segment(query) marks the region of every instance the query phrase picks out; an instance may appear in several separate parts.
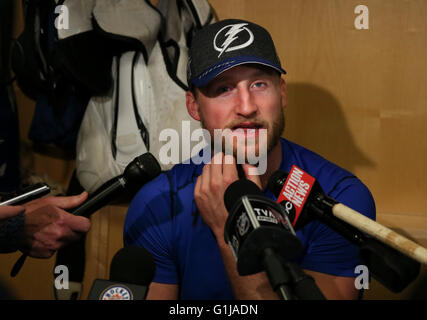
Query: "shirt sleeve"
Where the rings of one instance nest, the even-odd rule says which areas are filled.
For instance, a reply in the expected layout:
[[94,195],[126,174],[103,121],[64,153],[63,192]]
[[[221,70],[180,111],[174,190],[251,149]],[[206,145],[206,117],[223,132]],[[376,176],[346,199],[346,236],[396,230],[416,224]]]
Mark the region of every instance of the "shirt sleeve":
[[170,191],[165,187],[169,185],[167,178],[162,175],[159,178],[148,184],[141,189],[134,198],[131,203],[126,216],[124,230],[124,246],[136,245],[143,247],[149,251],[152,255],[156,266],[155,273],[153,280],[155,282],[170,284],[174,284],[178,283],[178,275],[174,257],[173,246],[173,222],[171,208],[171,198]]
[[[300,264],[302,268],[333,275],[349,277],[356,277],[355,270],[356,266],[360,264],[359,253],[359,248],[348,241],[329,227],[318,221],[314,221],[302,229],[302,232],[306,241],[305,253]],[[370,192],[366,186],[356,178],[343,182],[330,196],[339,202],[368,217],[375,220],[376,212],[374,200]]]
[[17,251],[22,243],[24,235],[25,215],[25,210],[12,217],[4,221],[4,222],[0,227],[0,253],[9,253]]

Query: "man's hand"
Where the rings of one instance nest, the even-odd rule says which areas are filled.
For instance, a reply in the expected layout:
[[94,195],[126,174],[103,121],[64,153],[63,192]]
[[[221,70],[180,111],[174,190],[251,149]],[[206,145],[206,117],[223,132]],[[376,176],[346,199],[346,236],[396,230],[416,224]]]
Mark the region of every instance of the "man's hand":
[[[229,185],[238,179],[238,174],[235,159],[231,156],[224,156],[223,153],[219,153],[212,158],[211,163],[204,166],[202,174],[199,176],[195,187],[194,196],[197,206],[204,221],[212,230],[215,236],[223,259],[224,265],[236,299],[278,299],[277,293],[273,292],[266,276],[264,272],[253,275],[243,277],[238,274],[236,261],[229,247],[225,242],[224,237],[224,230],[226,221],[229,214],[225,208],[224,199],[224,195],[225,191]],[[248,179],[256,183],[261,188],[261,184],[259,176],[249,174],[250,165],[244,164],[242,166]]]
[[[238,174],[235,159],[232,155],[224,155],[221,151],[213,156],[210,163],[205,165],[202,173],[198,178],[195,187],[194,194],[195,202],[204,221],[212,230],[219,244],[223,244],[224,240],[224,230],[226,221],[229,214],[225,208],[224,199],[224,195],[225,191],[229,185],[238,179]],[[255,175],[247,175],[250,165],[244,164],[242,166],[248,179],[253,181],[260,187],[261,185],[259,177]]]
[[90,229],[90,220],[84,217],[74,215],[65,211],[64,209],[71,209],[83,203],[87,199],[88,193],[84,192],[78,196],[50,197],[34,200],[23,205],[25,208],[25,221],[23,245],[20,250],[32,257],[39,258],[50,258],[57,250],[71,242],[77,240]]
[[4,206],[0,206],[0,228],[4,221],[17,215],[25,210],[26,209],[22,206],[10,206],[6,205]]

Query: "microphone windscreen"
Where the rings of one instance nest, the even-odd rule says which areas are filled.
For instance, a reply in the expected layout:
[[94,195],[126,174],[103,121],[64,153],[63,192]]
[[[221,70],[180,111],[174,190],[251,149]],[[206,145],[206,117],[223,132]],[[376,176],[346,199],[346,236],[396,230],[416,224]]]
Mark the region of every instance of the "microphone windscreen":
[[150,284],[154,276],[155,268],[154,260],[149,252],[145,248],[136,246],[129,246],[121,249],[116,253],[112,260],[110,270],[110,280],[112,281],[128,283],[144,286],[146,286]]
[[135,188],[139,189],[141,186],[157,177],[161,172],[161,167],[155,157],[151,153],[147,152],[133,159],[126,167],[123,174],[126,180],[126,186],[131,189]]
[[237,203],[240,198],[246,195],[263,195],[259,187],[253,182],[249,180],[245,179],[241,179],[236,181],[229,185],[224,194],[224,202],[227,210],[230,212],[235,204]]
[[267,188],[277,197],[280,193],[286,180],[288,175],[289,174],[282,170],[276,170],[270,177],[268,181]]
[[158,162],[154,156],[151,153],[147,152],[138,157],[138,160],[141,162],[140,167],[147,175],[147,180],[151,180],[158,176],[161,172],[161,168]]

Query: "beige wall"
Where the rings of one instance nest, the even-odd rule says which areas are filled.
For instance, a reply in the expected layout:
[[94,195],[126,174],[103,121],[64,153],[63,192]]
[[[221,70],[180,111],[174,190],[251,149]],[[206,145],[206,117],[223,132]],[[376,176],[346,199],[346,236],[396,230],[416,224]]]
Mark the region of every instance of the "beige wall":
[[[378,221],[394,228],[427,246],[427,171],[425,167],[427,160],[427,89],[427,2],[422,0],[366,0],[362,3],[369,8],[369,30],[355,30],[355,8],[361,1],[349,0],[209,0],[219,18],[244,18],[261,24],[271,32],[284,67],[288,73],[285,77],[288,88],[287,125],[284,136],[317,152],[356,174],[371,190],[376,201]],[[114,253],[121,247],[121,228],[126,208],[107,207],[93,217],[93,227],[88,238],[87,254],[91,257],[86,270],[84,298],[94,278],[108,278],[108,266]],[[2,267],[0,279],[5,279],[24,298],[52,298],[51,289],[53,259],[28,263],[17,279],[7,280],[14,255],[3,255],[0,259]],[[75,163],[37,155],[31,166],[40,174],[46,173],[55,180],[65,184]],[[22,140],[27,141],[26,136],[33,110],[32,104],[17,90],[20,113]],[[399,295],[392,294],[374,282],[366,297],[394,299],[405,297],[411,288]],[[35,272],[39,276],[33,280]]]
[[330,0],[294,1],[272,0],[262,2],[247,0],[211,0],[220,18],[238,17],[248,19],[259,23],[271,31],[284,66],[288,73],[285,77],[288,84],[288,94],[287,127],[284,136],[308,147],[357,174],[370,188],[375,197],[379,215],[398,214],[427,217],[426,177],[427,145],[424,138],[427,134],[427,54],[427,5],[425,1],[380,0],[363,2],[369,8],[370,20],[369,30],[356,30],[354,26],[354,8],[362,2],[350,0]]

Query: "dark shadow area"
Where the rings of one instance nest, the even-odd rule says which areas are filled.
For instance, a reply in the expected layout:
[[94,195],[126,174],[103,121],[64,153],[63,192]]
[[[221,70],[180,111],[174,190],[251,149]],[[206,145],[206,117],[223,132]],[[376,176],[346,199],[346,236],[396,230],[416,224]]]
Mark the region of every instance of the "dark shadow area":
[[17,299],[15,293],[7,286],[5,281],[2,280],[4,279],[0,279],[0,300],[15,300]]
[[318,86],[306,83],[287,83],[287,107],[285,111],[286,123],[284,137],[305,147],[317,153],[338,165],[350,171],[354,171],[355,167],[369,167],[377,165],[369,157],[362,152],[356,144],[352,136],[349,128],[347,119],[342,111],[342,107],[334,96],[326,90]]

